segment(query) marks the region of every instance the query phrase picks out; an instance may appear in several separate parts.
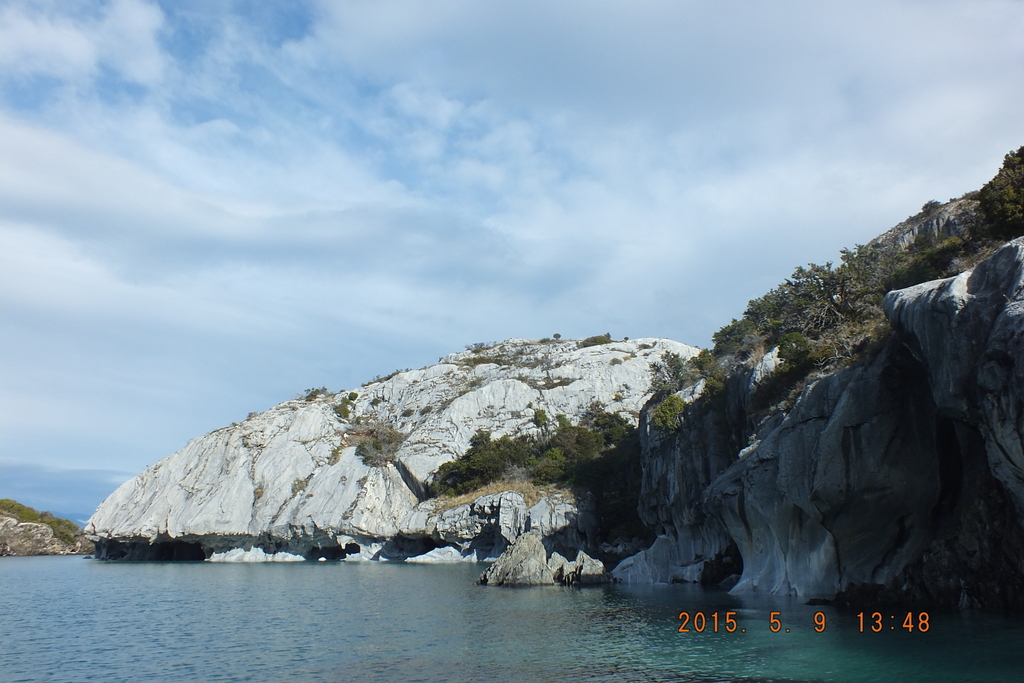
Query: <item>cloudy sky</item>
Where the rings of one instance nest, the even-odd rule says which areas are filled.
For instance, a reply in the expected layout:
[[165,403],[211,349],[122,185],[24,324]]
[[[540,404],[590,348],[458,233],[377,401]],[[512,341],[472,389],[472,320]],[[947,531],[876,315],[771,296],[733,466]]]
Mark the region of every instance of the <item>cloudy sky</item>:
[[346,389],[394,369],[427,365],[469,343],[514,337],[663,336],[698,345],[801,263],[835,260],[840,248],[865,242],[935,199],[944,200],[980,187],[1024,140],[1024,4],[1019,0],[752,1],[696,0],[467,2],[462,0],[307,2],[1,0],[0,22],[0,495],[59,512],[87,514],[119,483],[197,436],[317,386]]

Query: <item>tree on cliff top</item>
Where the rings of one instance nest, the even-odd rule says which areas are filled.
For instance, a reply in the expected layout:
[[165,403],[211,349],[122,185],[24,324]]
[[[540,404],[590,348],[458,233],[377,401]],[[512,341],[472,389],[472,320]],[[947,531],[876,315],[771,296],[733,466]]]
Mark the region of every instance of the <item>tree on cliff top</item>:
[[1001,170],[980,190],[978,198],[991,236],[999,239],[1008,240],[1024,235],[1024,145],[1017,150],[1006,155]]

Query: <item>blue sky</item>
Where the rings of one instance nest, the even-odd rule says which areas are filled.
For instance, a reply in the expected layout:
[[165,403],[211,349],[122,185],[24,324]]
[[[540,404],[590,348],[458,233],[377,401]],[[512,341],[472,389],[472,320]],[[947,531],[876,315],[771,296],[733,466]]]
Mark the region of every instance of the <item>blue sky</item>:
[[997,171],[1004,154],[1024,143],[1024,4],[1020,0],[820,1],[462,2],[305,2],[4,0],[0,9],[0,495],[57,511],[89,513],[117,484],[199,435],[316,386],[345,389],[397,368],[424,366],[469,343],[514,337],[661,336],[706,346],[712,332],[801,264],[836,259],[840,248],[867,241],[934,199],[944,200],[978,188]]

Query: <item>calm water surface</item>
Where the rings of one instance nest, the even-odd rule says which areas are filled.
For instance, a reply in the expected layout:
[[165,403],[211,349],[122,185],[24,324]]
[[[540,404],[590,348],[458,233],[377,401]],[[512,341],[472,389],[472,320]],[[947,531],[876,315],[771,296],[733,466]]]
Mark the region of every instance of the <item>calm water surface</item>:
[[[886,612],[883,633],[859,632],[857,616],[785,601],[756,601],[684,586],[500,589],[473,585],[484,565],[441,566],[340,563],[235,564],[187,563],[108,563],[74,557],[0,558],[0,681],[465,681],[488,680],[559,681],[1015,681],[1024,681],[1024,620],[982,615],[930,614],[930,631],[909,633],[900,628],[905,612],[892,621]],[[720,632],[678,634],[680,611],[720,613]],[[725,633],[724,612],[736,611],[737,632]],[[782,631],[769,631],[769,614],[781,611]],[[814,613],[825,613],[825,632],[814,631]]]

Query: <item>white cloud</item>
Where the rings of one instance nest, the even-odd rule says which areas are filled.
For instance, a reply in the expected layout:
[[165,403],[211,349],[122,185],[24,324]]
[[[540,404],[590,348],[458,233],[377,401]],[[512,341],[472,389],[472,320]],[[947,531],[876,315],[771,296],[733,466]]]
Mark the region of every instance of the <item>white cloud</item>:
[[[459,1],[323,3],[289,23],[254,7],[119,1],[78,4],[10,2],[0,12],[0,296],[6,312],[4,353],[19,361],[0,389],[5,435],[66,466],[78,456],[112,466],[129,451],[164,454],[194,434],[315,384],[350,385],[398,366],[422,364],[469,341],[531,335],[663,334],[696,344],[799,264],[836,258],[839,248],[869,239],[931,200],[977,188],[1024,137],[1024,16],[1011,0],[837,3],[641,2],[525,2],[510,6]],[[99,446],[80,456],[33,442],[29,435],[51,431],[72,442],[50,414],[74,414],[73,426]],[[157,448],[145,431],[157,421],[164,430]]]
[[0,11],[0,64],[19,75],[40,74],[68,78],[90,74],[94,70],[98,57],[98,51],[94,41],[69,19],[63,17],[29,16],[24,12],[24,7],[18,4],[9,4]]
[[0,63],[22,75],[42,75],[70,79],[95,76],[100,66],[108,67],[127,79],[142,84],[152,84],[160,80],[163,69],[163,57],[155,38],[162,22],[162,14],[157,7],[139,0],[113,0],[96,16],[73,17],[61,13],[67,8],[60,3],[11,2],[0,13]]

